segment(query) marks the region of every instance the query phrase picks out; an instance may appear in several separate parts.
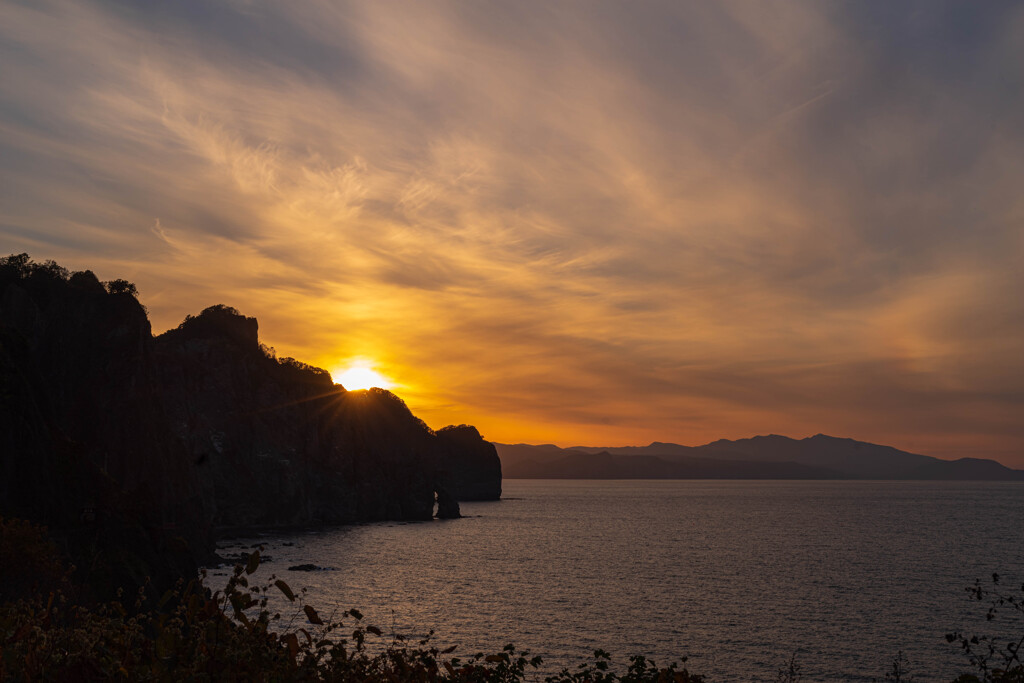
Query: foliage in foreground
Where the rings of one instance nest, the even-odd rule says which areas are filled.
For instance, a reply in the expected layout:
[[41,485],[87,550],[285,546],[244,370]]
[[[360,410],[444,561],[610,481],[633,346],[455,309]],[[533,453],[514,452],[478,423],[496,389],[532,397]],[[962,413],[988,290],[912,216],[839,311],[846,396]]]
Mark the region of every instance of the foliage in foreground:
[[[1024,633],[1017,639],[1002,640],[991,636],[954,632],[946,635],[947,641],[958,645],[980,675],[965,675],[958,678],[954,683],[1024,683],[1024,665],[1021,650],[1024,645]],[[1019,595],[1001,586],[999,574],[995,573],[991,576],[992,586],[987,589],[979,579],[967,591],[972,599],[979,601],[987,601],[989,605],[985,618],[990,622],[1009,610],[1011,616],[1024,617],[1024,583],[1020,587]]]
[[[222,590],[210,592],[201,578],[166,592],[159,601],[148,599],[148,586],[139,587],[133,596],[90,607],[65,597],[71,584],[44,529],[26,522],[0,519],[0,683],[43,680],[68,681],[118,680],[141,681],[360,681],[366,683],[514,683],[539,678],[540,659],[508,645],[500,653],[453,657],[454,648],[440,650],[431,644],[430,636],[410,642],[401,636],[385,637],[379,628],[363,623],[363,615],[355,609],[326,620],[284,581],[271,576],[265,585],[250,586],[250,578],[261,562],[258,550],[236,567]],[[975,673],[962,675],[953,683],[1024,683],[1023,638],[1007,640],[955,632],[945,638],[960,647]],[[663,668],[641,656],[633,656],[625,672],[612,669],[610,654],[598,649],[592,660],[544,679],[548,683],[704,683],[704,678],[674,664]],[[1019,628],[1024,617],[1024,584],[1018,592],[1005,588],[995,574],[990,588],[979,581],[967,589],[972,600],[988,603],[988,621],[1014,619]],[[286,621],[268,609],[269,597],[279,591],[295,609]],[[804,679],[795,655],[778,674],[778,683],[795,683]],[[884,678],[888,681],[912,681],[901,652]]]
[[[411,642],[400,636],[385,637],[379,628],[362,623],[363,615],[353,608],[336,620],[325,620],[282,580],[272,577],[266,585],[249,587],[249,577],[259,564],[259,551],[250,554],[248,564],[236,566],[224,589],[210,594],[199,579],[166,593],[156,605],[147,604],[144,586],[129,604],[120,600],[90,608],[70,604],[61,593],[0,605],[0,682],[48,680],[71,681],[104,680],[158,681],[314,681],[515,683],[526,678],[528,669],[536,669],[542,661],[509,645],[497,654],[477,653],[465,659],[451,656],[454,648],[440,650],[430,644],[430,636]],[[624,674],[611,670],[609,654],[597,650],[593,662],[545,679],[551,683],[703,683],[703,679],[674,664],[662,669],[643,657],[634,657]],[[267,609],[269,592],[277,590],[296,606],[288,624]]]

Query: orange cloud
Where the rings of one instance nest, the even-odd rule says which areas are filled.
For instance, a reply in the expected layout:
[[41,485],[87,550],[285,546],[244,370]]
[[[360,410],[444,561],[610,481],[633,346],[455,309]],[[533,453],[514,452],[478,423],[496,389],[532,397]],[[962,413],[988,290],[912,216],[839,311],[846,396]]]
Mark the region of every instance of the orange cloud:
[[[1024,467],[1024,364],[1017,348],[1024,326],[1020,301],[1022,137],[1012,117],[1023,91],[999,85],[1019,73],[1018,12],[985,18],[976,34],[959,34],[953,18],[933,9],[941,36],[871,19],[871,9],[719,3],[706,6],[592,6],[576,12],[556,5],[377,3],[221,6],[190,15],[190,3],[116,13],[100,3],[44,2],[0,7],[0,40],[10,49],[0,87],[0,231],[9,249],[136,281],[158,331],[215,302],[259,317],[262,338],[280,352],[329,368],[355,356],[372,359],[431,426],[471,421],[493,440],[624,444],[666,439],[689,443],[768,432],[852,436],[945,456],[992,455]],[[974,60],[943,61],[951,40]]]

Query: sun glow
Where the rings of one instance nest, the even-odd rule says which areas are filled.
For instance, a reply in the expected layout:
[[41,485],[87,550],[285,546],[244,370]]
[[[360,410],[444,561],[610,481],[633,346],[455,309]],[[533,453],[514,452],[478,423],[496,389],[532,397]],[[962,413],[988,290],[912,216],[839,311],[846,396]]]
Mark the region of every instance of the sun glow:
[[361,363],[352,365],[343,369],[337,369],[331,372],[333,381],[343,386],[348,390],[360,390],[375,387],[389,390],[394,384],[366,364]]

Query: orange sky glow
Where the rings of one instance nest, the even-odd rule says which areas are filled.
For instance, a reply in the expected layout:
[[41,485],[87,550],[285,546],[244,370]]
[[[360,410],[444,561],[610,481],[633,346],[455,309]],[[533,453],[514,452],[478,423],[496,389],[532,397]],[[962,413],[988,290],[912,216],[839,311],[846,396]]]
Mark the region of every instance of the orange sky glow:
[[1019,6],[804,2],[628,3],[453,2],[143,3],[47,1],[0,4],[0,249],[135,282],[157,333],[212,304],[223,303],[259,319],[261,340],[277,351],[337,373],[357,360],[380,373],[430,427],[469,422],[495,441],[608,446],[670,441],[691,445],[768,433],[846,436],[946,458],[979,456],[1024,468],[1024,40],[1024,8]]

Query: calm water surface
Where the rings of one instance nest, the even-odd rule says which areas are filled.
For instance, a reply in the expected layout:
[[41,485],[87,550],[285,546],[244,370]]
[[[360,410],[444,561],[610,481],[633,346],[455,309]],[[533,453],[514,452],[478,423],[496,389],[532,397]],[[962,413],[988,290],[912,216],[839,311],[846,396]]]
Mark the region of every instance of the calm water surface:
[[[434,629],[439,646],[458,644],[458,654],[497,650],[508,641],[545,657],[545,670],[575,664],[595,648],[607,649],[622,663],[631,654],[646,654],[663,664],[687,654],[690,669],[715,681],[770,681],[794,652],[808,681],[881,679],[901,649],[918,680],[951,680],[955,671],[965,670],[963,657],[942,636],[959,627],[990,633],[981,604],[969,600],[963,588],[996,571],[1019,584],[1024,572],[1024,485],[981,482],[550,481],[505,480],[503,501],[462,504],[465,519],[408,524],[383,523],[225,543],[226,551],[261,540],[274,560],[260,571],[285,577],[293,587],[308,586],[310,603],[326,614],[357,606],[372,624],[411,635]],[[289,572],[287,566],[308,562],[332,568],[322,572]]]

